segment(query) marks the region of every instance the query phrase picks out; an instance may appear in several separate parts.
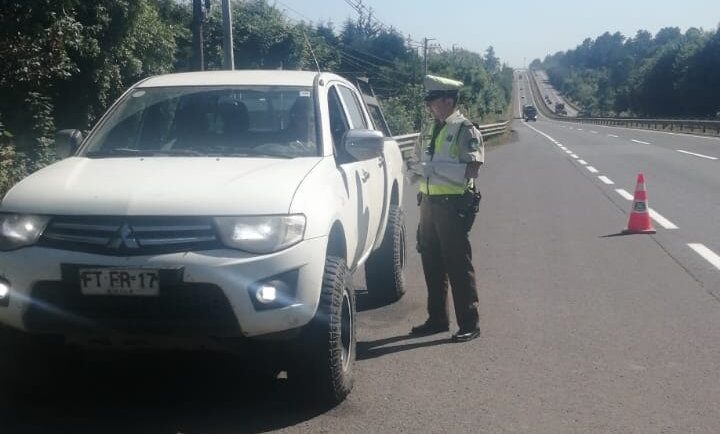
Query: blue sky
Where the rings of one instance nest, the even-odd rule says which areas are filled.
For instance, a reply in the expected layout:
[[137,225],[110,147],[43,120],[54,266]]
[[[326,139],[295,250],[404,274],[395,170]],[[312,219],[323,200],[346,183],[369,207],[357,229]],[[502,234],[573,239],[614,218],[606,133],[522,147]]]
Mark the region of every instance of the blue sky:
[[[678,26],[684,31],[691,26],[714,31],[720,22],[720,0],[653,1],[647,0],[609,0],[597,1],[547,0],[543,2],[524,0],[507,1],[457,0],[452,1],[406,0],[363,0],[363,4],[373,9],[383,23],[394,26],[404,35],[420,41],[423,37],[433,38],[445,48],[457,46],[480,52],[492,44],[499,58],[514,67],[522,67],[525,58],[528,63],[536,57],[542,58],[549,53],[573,48],[588,36],[594,38],[607,31],[619,31],[626,36],[633,36],[640,28],[654,33],[663,27]],[[339,29],[347,17],[356,17],[356,12],[343,0],[269,0],[295,20],[322,22],[331,20]]]

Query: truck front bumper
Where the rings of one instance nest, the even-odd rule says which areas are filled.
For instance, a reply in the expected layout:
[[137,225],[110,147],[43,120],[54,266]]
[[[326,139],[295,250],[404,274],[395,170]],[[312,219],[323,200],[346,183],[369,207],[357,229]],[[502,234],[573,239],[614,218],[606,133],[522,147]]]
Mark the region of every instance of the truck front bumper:
[[[230,249],[141,256],[117,257],[39,247],[31,247],[9,252],[0,252],[0,278],[9,283],[10,291],[4,303],[0,303],[0,323],[31,333],[48,333],[66,335],[108,335],[121,333],[186,336],[251,337],[281,332],[302,327],[313,318],[317,309],[322,282],[327,237],[306,240],[281,252],[265,255],[254,255]],[[160,271],[160,287],[158,296],[85,295],[81,294],[78,270],[82,267],[114,267],[155,269]],[[284,289],[278,293],[283,303],[264,306],[254,299],[256,289],[264,282],[280,282]]]

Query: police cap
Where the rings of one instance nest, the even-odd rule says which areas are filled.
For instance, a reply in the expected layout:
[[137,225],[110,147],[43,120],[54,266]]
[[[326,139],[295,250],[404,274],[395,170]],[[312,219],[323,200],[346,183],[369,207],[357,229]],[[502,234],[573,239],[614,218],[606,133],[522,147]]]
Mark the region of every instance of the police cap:
[[424,79],[425,95],[424,100],[427,101],[442,97],[455,97],[463,84],[462,82],[443,77],[430,75],[426,75]]

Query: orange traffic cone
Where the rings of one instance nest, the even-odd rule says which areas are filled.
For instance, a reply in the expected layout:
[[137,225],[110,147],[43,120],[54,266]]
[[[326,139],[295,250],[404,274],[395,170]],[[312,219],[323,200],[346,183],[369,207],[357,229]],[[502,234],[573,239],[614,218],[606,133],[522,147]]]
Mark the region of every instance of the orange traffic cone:
[[632,208],[627,228],[623,233],[630,234],[652,234],[657,231],[653,228],[649,213],[649,209],[647,201],[647,194],[644,177],[643,173],[639,173],[637,177],[637,181]]

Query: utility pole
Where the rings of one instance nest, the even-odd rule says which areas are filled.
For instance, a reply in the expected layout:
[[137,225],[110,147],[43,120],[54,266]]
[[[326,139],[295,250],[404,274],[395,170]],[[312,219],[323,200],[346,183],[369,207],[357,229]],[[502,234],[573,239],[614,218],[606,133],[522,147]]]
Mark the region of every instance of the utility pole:
[[232,31],[231,8],[230,0],[222,0],[223,25],[224,37],[224,66],[226,70],[234,70],[234,56]]
[[204,70],[203,39],[203,0],[193,0],[193,17],[192,26],[193,44],[192,42],[193,50],[193,54],[192,69],[198,71]]
[[424,58],[424,74],[427,75],[428,71],[428,48],[429,50],[428,43],[429,41],[436,40],[433,38],[429,38],[425,37],[423,40]]

